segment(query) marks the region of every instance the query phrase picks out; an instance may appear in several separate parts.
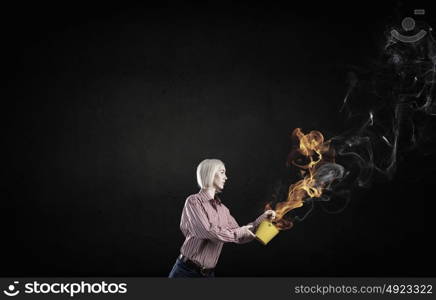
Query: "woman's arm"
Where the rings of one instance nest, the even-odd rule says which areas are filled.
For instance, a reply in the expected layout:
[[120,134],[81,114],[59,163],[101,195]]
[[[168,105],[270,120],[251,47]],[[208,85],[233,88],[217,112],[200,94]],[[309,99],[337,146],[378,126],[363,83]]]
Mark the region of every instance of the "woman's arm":
[[[253,226],[253,230],[255,231],[260,223],[265,220],[268,219],[275,218],[275,212],[271,210],[267,210],[262,214],[255,220],[254,221],[247,224]],[[237,222],[227,209],[228,213],[228,218],[230,227],[233,228],[239,227],[238,223]]]
[[[270,218],[271,213],[270,211],[266,211],[261,215],[254,221],[247,224],[246,226],[250,226],[252,227],[252,231],[255,232],[257,228],[258,225],[264,220]],[[227,207],[225,207],[225,208],[227,212],[227,216],[230,229],[231,228],[238,228],[240,227],[236,220],[235,219],[230,213]],[[253,240],[254,238],[254,234],[249,236],[248,236],[243,240],[240,241],[241,245],[243,243],[247,243]]]
[[223,242],[243,243],[250,235],[246,226],[241,227],[237,226],[233,228],[227,227],[221,227],[211,221],[208,216],[201,202],[194,198],[188,198],[185,204],[184,211],[186,215],[185,222],[191,233],[198,238],[205,239],[215,240]]

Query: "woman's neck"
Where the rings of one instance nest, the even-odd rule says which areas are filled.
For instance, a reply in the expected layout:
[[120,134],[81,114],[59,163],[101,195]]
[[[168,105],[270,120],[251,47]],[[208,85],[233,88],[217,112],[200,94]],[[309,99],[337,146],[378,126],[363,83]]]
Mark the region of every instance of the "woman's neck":
[[212,199],[216,198],[215,197],[216,189],[213,187],[207,187],[209,188],[205,188],[204,191],[208,192],[207,193],[211,198]]

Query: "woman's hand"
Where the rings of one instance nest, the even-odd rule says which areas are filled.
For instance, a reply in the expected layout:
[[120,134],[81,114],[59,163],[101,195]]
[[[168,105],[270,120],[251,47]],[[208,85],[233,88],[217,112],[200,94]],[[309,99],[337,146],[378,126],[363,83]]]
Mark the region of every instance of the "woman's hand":
[[265,217],[266,218],[270,220],[270,221],[274,220],[276,216],[276,212],[273,210],[268,210],[263,213],[263,214]]
[[245,232],[248,236],[250,236],[254,238],[256,236],[251,230],[254,228],[253,225],[246,225],[241,227],[244,228]]

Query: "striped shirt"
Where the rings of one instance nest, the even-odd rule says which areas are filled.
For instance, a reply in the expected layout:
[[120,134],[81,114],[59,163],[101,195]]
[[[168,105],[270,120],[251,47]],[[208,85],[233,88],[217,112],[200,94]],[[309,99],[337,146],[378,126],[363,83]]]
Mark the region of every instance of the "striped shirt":
[[[185,240],[181,248],[181,253],[188,258],[204,268],[215,268],[222,249],[223,243],[228,242],[238,243],[240,244],[249,242],[254,238],[247,232],[245,228],[240,227],[236,221],[231,215],[228,208],[223,204],[217,196],[212,200],[205,190],[200,190],[199,193],[191,195],[186,199],[181,218],[180,228],[185,237]],[[256,228],[260,222],[268,217],[262,215],[254,221],[248,224]]]

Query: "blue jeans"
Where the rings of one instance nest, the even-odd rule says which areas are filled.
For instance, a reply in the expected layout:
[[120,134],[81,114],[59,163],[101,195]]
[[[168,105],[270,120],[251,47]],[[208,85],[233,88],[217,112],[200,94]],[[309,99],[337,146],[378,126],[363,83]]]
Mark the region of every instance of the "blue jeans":
[[199,277],[197,278],[206,277],[215,277],[214,272],[206,276],[197,271],[190,268],[182,261],[178,258],[177,259],[168,277],[170,278],[185,277]]

